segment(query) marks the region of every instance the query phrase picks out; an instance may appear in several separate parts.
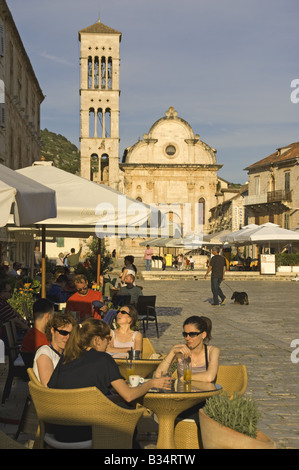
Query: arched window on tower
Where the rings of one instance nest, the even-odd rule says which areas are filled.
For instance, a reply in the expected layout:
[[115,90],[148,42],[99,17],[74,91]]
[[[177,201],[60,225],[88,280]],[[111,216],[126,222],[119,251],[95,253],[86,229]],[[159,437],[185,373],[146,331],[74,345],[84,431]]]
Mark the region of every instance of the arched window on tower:
[[93,69],[92,62],[92,58],[90,55],[88,58],[88,72],[87,70],[88,76],[87,78],[88,82],[88,89],[91,89],[92,87],[92,67]]
[[104,129],[104,119],[103,112],[102,108],[98,108],[97,113],[97,136],[100,138],[104,137],[103,131]]
[[103,55],[101,58],[101,89],[106,89],[106,59]]
[[108,89],[111,90],[112,88],[112,57],[108,57]]
[[99,88],[99,57],[95,56],[94,61],[94,88],[97,89]]
[[108,154],[105,153],[101,155],[101,181],[106,184],[108,184],[109,180],[109,158]]
[[94,108],[90,108],[89,111],[89,137],[94,137],[95,133],[95,112]]
[[106,108],[105,113],[105,137],[108,138],[111,136],[111,110],[110,108]]
[[200,198],[198,202],[198,224],[200,225],[204,225],[205,223],[205,200],[204,198]]
[[99,179],[99,159],[97,154],[92,154],[90,160],[90,180],[93,181],[98,181]]

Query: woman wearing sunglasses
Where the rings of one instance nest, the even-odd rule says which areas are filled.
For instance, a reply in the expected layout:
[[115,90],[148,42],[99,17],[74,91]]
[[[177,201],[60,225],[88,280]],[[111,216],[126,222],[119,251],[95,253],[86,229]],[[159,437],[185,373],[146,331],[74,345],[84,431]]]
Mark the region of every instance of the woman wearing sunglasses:
[[192,380],[196,380],[206,382],[213,382],[217,375],[220,350],[216,347],[207,344],[211,337],[212,322],[209,318],[201,316],[191,316],[184,321],[182,334],[185,340],[186,344],[178,344],[172,347],[164,360],[160,364],[155,372],[155,376],[159,377],[163,374],[167,373],[174,361],[177,361],[177,367],[178,379],[183,380],[184,368],[184,360],[188,360],[191,366]]
[[45,345],[40,347],[37,351],[34,359],[33,370],[39,381],[46,387],[53,372],[63,353],[71,331],[76,322],[71,314],[67,314],[55,313],[46,326],[45,333],[50,344],[49,346]]
[[111,331],[112,338],[107,348],[107,353],[126,353],[132,349],[142,351],[142,345],[143,341],[142,334],[138,330],[137,323],[138,317],[138,313],[136,309],[133,305],[126,305],[121,308],[117,315],[116,322],[116,329]]
[[[152,387],[171,389],[171,379],[167,377],[155,378],[148,381],[137,387],[131,388],[129,387],[120,373],[117,365],[111,356],[105,352],[111,338],[109,325],[103,321],[92,318],[88,318],[80,324],[75,326],[66,345],[63,357],[55,369],[51,378],[48,384],[49,388],[64,389],[69,389],[90,387],[95,386],[105,395],[117,404],[123,407],[129,407],[130,402],[143,395]],[[57,440],[73,442],[87,440],[91,438],[91,427],[65,427],[57,426],[54,433]]]

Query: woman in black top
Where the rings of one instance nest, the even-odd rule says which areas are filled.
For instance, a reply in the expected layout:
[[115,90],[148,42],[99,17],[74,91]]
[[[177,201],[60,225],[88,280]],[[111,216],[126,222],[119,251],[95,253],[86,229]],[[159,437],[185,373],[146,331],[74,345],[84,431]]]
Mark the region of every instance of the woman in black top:
[[[130,388],[121,375],[117,365],[110,355],[105,352],[110,339],[110,328],[108,324],[100,320],[92,318],[88,318],[81,324],[74,327],[64,351],[64,355],[61,359],[54,371],[48,384],[48,388],[67,389],[82,388],[95,386],[105,395],[122,406],[128,406],[128,403],[143,395],[152,387],[170,389],[171,379],[166,377],[156,378],[150,380],[135,388]],[[85,428],[85,433],[83,428],[77,428],[75,435],[70,436],[70,429],[65,427],[61,435],[56,429],[55,434],[56,439],[64,441],[70,441],[86,440],[91,438],[91,428]],[[123,400],[123,404],[113,398],[116,396],[112,394],[112,387]],[[57,429],[61,429],[61,425]]]

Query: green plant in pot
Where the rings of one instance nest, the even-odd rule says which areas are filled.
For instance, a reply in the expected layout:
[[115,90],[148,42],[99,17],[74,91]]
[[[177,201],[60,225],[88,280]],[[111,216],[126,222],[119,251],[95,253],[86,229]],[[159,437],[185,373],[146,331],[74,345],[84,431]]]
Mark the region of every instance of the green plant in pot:
[[266,435],[258,431],[257,427],[260,414],[258,411],[256,402],[251,398],[246,397],[236,394],[230,399],[226,394],[221,395],[216,395],[207,399],[205,406],[200,412],[200,426],[203,445],[204,449],[241,449],[260,448],[269,449],[276,448],[276,444]]

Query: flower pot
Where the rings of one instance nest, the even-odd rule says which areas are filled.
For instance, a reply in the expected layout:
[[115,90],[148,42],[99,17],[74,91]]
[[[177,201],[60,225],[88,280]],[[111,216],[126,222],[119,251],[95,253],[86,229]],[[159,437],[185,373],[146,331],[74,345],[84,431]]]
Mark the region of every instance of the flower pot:
[[257,432],[257,438],[255,439],[235,431],[220,424],[206,415],[202,409],[199,412],[200,424],[200,428],[203,446],[204,449],[276,449],[277,447],[274,441],[261,432]]

